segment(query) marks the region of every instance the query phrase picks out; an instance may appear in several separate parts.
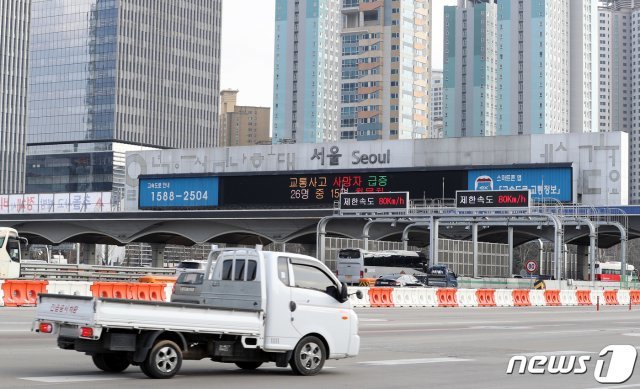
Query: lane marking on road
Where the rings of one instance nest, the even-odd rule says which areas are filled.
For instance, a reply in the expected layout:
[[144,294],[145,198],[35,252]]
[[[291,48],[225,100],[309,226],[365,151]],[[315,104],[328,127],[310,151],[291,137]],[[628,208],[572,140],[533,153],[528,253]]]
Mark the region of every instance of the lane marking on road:
[[[401,329],[379,330],[372,330],[360,329],[358,333],[397,333],[426,332],[447,331],[451,331],[451,328],[423,328],[421,329]],[[459,330],[458,328],[454,330]]]
[[[407,322],[396,320],[390,320],[383,323],[367,323],[366,326],[378,326],[391,325],[395,326],[400,325],[410,325],[433,326],[440,326],[443,324],[440,322],[435,322],[431,323],[423,322]],[[489,325],[494,324],[498,325],[514,323],[519,323],[516,321],[499,321],[495,322],[481,321],[463,321],[457,322],[447,321],[447,326],[456,325],[486,324]],[[377,321],[383,321],[381,320],[374,320]]]
[[639,337],[640,337],[640,333],[623,333],[622,335],[624,336]]
[[37,377],[20,377],[19,379],[38,382],[49,383],[60,383],[83,382],[102,381],[115,380],[119,380],[124,379],[127,377],[119,376],[91,375],[77,375],[73,376],[59,376]]
[[627,331],[631,329],[633,329],[629,327],[625,327],[627,328],[617,328],[595,329],[589,329],[577,330],[555,331],[548,331],[536,332],[536,335],[545,334],[551,334],[549,335],[557,334],[572,333],[595,332],[608,332],[623,331]]
[[368,318],[359,318],[359,321],[362,322],[386,322],[390,321],[388,319],[384,319]]
[[527,357],[540,356],[559,356],[574,355],[597,354],[597,352],[582,351],[566,350],[560,351],[537,352],[524,353],[512,354],[510,355],[519,355]]
[[442,357],[438,358],[431,358],[409,359],[387,360],[372,361],[368,361],[358,362],[358,364],[368,365],[373,366],[386,366],[403,365],[420,364],[443,363],[458,362],[462,362],[475,361],[472,359],[467,359],[451,357]]

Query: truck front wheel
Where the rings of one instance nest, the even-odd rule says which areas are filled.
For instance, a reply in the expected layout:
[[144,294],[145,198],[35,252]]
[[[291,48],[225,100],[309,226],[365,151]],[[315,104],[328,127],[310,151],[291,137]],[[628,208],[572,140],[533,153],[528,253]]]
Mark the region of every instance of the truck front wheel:
[[182,353],[177,344],[169,340],[161,340],[154,345],[147,357],[141,366],[141,369],[148,377],[153,378],[164,379],[173,377],[179,370],[182,363]]
[[123,371],[129,367],[130,363],[125,352],[118,352],[116,353],[101,353],[92,355],[92,359],[96,367],[106,372],[114,373],[118,373]]
[[300,341],[294,350],[290,364],[293,371],[299,375],[310,376],[318,374],[323,367],[326,357],[326,352],[324,344],[321,340],[313,336],[307,336]]

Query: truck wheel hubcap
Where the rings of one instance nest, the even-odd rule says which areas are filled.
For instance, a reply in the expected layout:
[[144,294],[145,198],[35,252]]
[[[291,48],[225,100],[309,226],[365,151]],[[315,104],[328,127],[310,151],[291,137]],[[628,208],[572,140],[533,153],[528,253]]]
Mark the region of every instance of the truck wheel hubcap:
[[155,364],[157,368],[161,371],[165,373],[171,372],[175,368],[177,360],[177,354],[173,348],[169,347],[162,347],[157,353],[155,357]]
[[302,366],[308,370],[312,370],[317,368],[321,361],[322,357],[322,353],[319,346],[315,343],[311,342],[307,343],[302,347],[299,358]]

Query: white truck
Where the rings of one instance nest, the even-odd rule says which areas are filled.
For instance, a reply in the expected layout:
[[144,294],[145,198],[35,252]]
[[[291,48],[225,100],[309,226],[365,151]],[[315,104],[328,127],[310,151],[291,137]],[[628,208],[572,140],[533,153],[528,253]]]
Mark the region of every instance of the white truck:
[[22,258],[21,244],[26,246],[27,242],[26,238],[20,237],[15,229],[8,227],[0,227],[0,279],[12,279],[20,277],[20,265]]
[[218,362],[235,363],[240,369],[256,369],[265,362],[274,362],[279,367],[290,365],[294,372],[301,375],[314,375],[320,372],[326,359],[338,359],[356,356],[359,352],[358,319],[350,304],[346,285],[340,283],[328,268],[315,258],[303,255],[254,249],[223,249],[210,252],[202,289],[201,304],[168,303],[46,294],[40,295],[33,331],[56,334],[59,348],[83,352],[91,356],[96,367],[107,372],[121,372],[131,365],[138,365],[147,376],[153,378],[170,378],[178,372],[183,360],[197,360],[208,358]]

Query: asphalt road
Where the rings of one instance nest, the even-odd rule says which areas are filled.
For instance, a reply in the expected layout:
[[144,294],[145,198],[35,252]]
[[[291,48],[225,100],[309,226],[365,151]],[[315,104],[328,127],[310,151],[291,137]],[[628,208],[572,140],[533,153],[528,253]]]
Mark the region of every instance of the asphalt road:
[[[598,313],[593,307],[485,308],[360,309],[362,346],[360,356],[348,360],[328,361],[323,372],[316,377],[296,377],[287,369],[266,365],[253,372],[240,371],[233,366],[209,361],[185,361],[180,374],[171,380],[150,380],[136,367],[130,367],[122,374],[105,374],[96,369],[89,358],[81,353],[56,349],[54,336],[29,332],[35,308],[0,308],[0,388],[112,388],[116,386],[124,388],[203,388],[231,386],[235,388],[282,388],[293,387],[316,388],[474,388],[640,388],[640,366],[631,378],[622,385],[602,385],[594,379],[595,364],[598,358],[608,361],[609,357],[599,357],[598,353],[607,345],[615,344],[640,346],[640,307],[629,312],[628,307],[603,307]],[[516,354],[528,357],[535,355],[590,356],[586,374],[506,375],[509,358]]]

